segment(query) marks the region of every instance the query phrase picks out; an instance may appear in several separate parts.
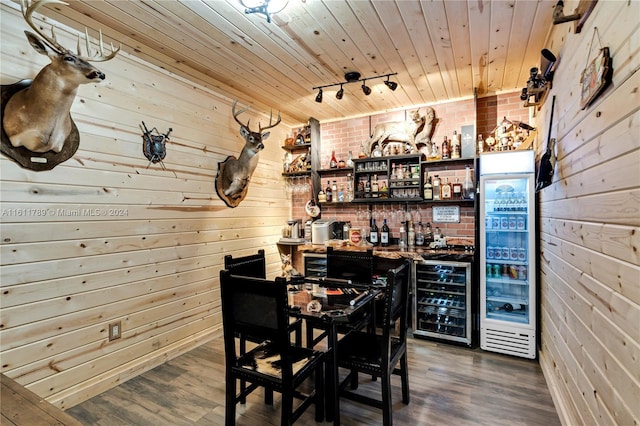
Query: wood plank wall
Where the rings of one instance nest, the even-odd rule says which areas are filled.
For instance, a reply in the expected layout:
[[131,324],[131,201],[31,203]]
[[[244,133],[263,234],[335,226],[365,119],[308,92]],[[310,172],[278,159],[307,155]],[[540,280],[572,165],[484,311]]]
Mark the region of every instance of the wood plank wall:
[[[541,254],[541,305],[542,343],[539,360],[564,425],[636,425],[640,423],[640,189],[640,30],[638,24],[640,2],[634,1],[599,1],[581,33],[575,35],[572,22],[553,26],[547,47],[559,58],[551,94],[556,96],[555,115],[550,129],[558,141],[558,160],[552,185],[539,193]],[[584,110],[580,109],[580,74],[587,64],[587,57],[594,58],[600,45],[610,47],[614,71],[612,85],[593,105]],[[548,98],[539,116],[539,124],[546,137],[552,98]],[[565,2],[564,10],[567,15],[577,7],[577,1]]]
[[[213,186],[218,163],[230,155],[238,155],[244,143],[231,114],[231,101],[122,52],[114,60],[96,64],[108,76],[103,83],[81,86],[71,112],[82,137],[77,155],[50,171],[32,173],[1,155],[1,310],[0,315],[1,371],[60,408],[70,407],[200,344],[218,334],[221,326],[218,278],[225,254],[244,255],[266,248],[269,276],[280,274],[280,259],[276,243],[292,208],[283,189],[281,144],[292,128],[284,123],[271,130],[246,198],[236,209],[228,208],[218,197]],[[1,4],[2,84],[11,84],[24,78],[32,78],[49,60],[31,49],[22,31],[29,28],[13,5]],[[173,127],[164,170],[157,164],[150,165],[143,155],[140,122],[164,132]],[[251,117],[252,126],[268,121],[268,111],[251,111],[240,118],[244,122]],[[56,34],[64,45],[75,47],[75,34],[61,25]],[[108,323],[122,322],[122,339],[108,342]],[[252,99],[240,99],[242,105]]]

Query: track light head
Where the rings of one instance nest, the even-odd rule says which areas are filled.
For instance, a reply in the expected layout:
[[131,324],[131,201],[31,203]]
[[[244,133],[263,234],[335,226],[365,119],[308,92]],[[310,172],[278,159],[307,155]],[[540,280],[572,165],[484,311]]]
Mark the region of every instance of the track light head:
[[340,88],[336,93],[336,98],[339,100],[343,99],[344,91],[342,84],[341,83]]
[[320,88],[318,93],[315,99],[316,102],[321,103],[323,99],[323,92],[321,88]]
[[389,80],[389,76],[387,76],[387,80],[383,83],[392,91],[395,91],[398,85],[398,83]]
[[362,86],[363,93],[367,96],[371,94],[371,88],[367,86],[366,85],[366,80],[364,80]]

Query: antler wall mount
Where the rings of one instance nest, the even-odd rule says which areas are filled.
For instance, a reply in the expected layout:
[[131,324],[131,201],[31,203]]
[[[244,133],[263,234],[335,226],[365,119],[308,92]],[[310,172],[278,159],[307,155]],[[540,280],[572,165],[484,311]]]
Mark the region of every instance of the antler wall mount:
[[225,203],[228,207],[237,207],[247,194],[250,179],[258,163],[259,153],[264,147],[263,141],[269,137],[270,133],[263,131],[277,126],[281,121],[281,116],[279,112],[276,122],[272,124],[272,112],[270,115],[269,125],[263,129],[259,123],[258,133],[251,131],[249,127],[249,119],[246,125],[239,121],[238,116],[248,110],[250,106],[240,109],[242,110],[236,111],[237,101],[233,101],[232,112],[234,120],[240,125],[240,133],[245,140],[245,144],[238,158],[234,156],[230,156],[222,162],[218,162],[218,172],[216,178],[215,185],[217,194]]
[[24,19],[35,33],[24,31],[30,44],[38,53],[48,56],[51,63],[42,68],[33,80],[24,80],[15,84],[2,86],[2,137],[1,151],[23,167],[38,171],[51,169],[60,163],[72,157],[79,145],[79,133],[70,115],[70,109],[80,84],[100,82],[105,79],[105,74],[88,62],[110,61],[120,51],[111,45],[111,53],[105,54],[101,30],[97,53],[92,56],[92,49],[87,30],[85,29],[87,57],[80,54],[80,37],[78,37],[78,52],[73,53],[57,42],[53,28],[49,37],[33,20],[33,13],[42,6],[49,4],[67,4],[58,0],[42,0],[32,3],[27,0],[21,0],[21,11]]

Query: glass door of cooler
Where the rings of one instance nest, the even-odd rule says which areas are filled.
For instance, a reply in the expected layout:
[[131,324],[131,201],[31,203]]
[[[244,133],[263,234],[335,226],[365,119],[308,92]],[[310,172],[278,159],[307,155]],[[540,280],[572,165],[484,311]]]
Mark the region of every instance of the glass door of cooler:
[[414,336],[424,336],[453,341],[461,342],[471,345],[471,301],[470,282],[471,264],[462,262],[434,261],[427,260],[415,263],[413,332]]
[[480,271],[481,277],[481,309],[482,319],[500,321],[516,327],[534,327],[535,297],[534,286],[535,272],[532,268],[532,257],[534,253],[533,228],[533,175],[481,176],[481,239],[482,243]]

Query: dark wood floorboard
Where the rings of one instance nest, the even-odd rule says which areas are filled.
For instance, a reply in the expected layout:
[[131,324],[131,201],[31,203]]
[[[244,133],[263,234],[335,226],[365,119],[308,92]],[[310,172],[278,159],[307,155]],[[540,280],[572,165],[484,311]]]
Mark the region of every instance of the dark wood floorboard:
[[[561,425],[538,363],[534,361],[419,339],[409,339],[411,404],[402,404],[399,376],[393,378],[394,425],[511,425],[533,425],[548,426]],[[222,337],[199,347],[66,411],[85,425],[107,426],[130,425],[142,426],[149,425],[222,425],[224,421],[224,357]],[[279,395],[274,395],[274,406],[265,406],[261,390],[250,395],[245,406],[237,405],[237,426],[261,426],[278,425],[280,413]],[[381,425],[381,411],[342,398],[341,403],[342,426]],[[371,382],[369,377],[361,377],[360,390],[378,395],[380,382]],[[316,424],[312,408],[306,411],[295,425],[329,425],[328,421]]]

